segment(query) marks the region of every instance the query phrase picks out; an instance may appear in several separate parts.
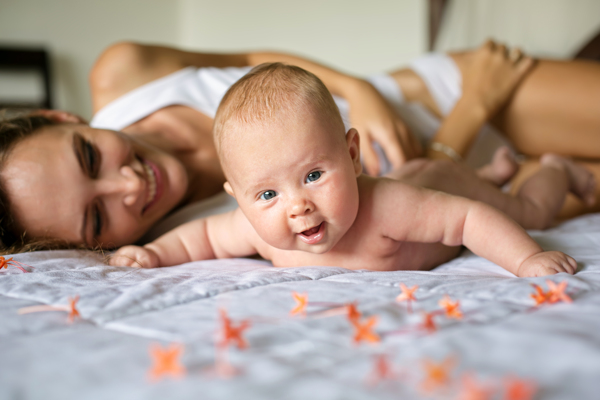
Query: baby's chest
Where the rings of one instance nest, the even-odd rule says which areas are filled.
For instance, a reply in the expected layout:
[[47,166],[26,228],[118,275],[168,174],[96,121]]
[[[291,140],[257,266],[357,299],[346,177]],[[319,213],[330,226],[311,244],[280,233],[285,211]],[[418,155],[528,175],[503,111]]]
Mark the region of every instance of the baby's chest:
[[318,254],[296,251],[277,251],[272,254],[272,261],[275,266],[280,267],[319,266],[333,266],[351,269],[387,270],[420,269],[426,250],[422,245],[415,249],[414,243],[399,242],[384,238],[364,238],[361,242],[343,244],[323,254]]

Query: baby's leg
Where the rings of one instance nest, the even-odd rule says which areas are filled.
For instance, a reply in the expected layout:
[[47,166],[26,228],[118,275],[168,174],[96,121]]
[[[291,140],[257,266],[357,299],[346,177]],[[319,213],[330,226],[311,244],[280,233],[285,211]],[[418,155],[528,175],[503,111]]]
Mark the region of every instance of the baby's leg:
[[550,227],[561,207],[566,195],[569,191],[588,202],[593,202],[595,183],[593,176],[590,172],[567,159],[553,155],[546,155],[543,160],[542,168],[525,182],[516,197],[503,193],[495,186],[481,179],[468,167],[450,161],[431,161],[413,173],[400,179],[408,183],[465,197],[487,203],[501,210],[527,229],[544,229]]
[[509,147],[503,146],[495,152],[492,162],[489,164],[485,165],[477,170],[477,174],[480,178],[489,182],[497,186],[502,186],[508,182],[518,171],[519,167]]

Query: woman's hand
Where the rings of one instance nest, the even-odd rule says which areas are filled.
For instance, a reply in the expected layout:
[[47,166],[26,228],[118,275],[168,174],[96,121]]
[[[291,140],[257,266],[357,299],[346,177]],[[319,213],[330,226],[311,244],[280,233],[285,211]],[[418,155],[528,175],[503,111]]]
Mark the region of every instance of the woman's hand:
[[119,248],[110,258],[109,261],[109,265],[114,266],[123,266],[145,268],[155,268],[160,266],[159,259],[156,253],[149,248],[131,245]]
[[509,50],[503,45],[489,40],[472,54],[472,62],[463,75],[463,98],[469,98],[481,106],[486,114],[487,119],[492,118],[505,104],[519,84],[535,64],[533,58],[525,55],[517,47]]
[[353,127],[357,129],[361,137],[361,149],[366,170],[371,175],[378,175],[380,171],[380,163],[373,145],[374,141],[380,145],[393,167],[398,168],[405,162],[411,159],[422,155],[422,149],[420,144],[386,101],[372,85],[365,81],[359,79],[353,91],[348,92],[345,96],[350,106],[350,119]]

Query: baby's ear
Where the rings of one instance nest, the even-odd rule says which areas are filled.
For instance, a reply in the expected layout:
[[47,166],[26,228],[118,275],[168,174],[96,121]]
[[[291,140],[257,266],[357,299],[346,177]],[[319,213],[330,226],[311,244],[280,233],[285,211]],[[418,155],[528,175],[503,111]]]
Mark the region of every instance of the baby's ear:
[[352,159],[352,160],[357,178],[362,172],[362,165],[360,157],[360,140],[359,135],[357,129],[351,128],[346,134],[346,141],[348,148],[349,153]]
[[231,196],[235,198],[235,196],[231,186],[229,182],[227,181],[226,181],[223,186],[225,191]]

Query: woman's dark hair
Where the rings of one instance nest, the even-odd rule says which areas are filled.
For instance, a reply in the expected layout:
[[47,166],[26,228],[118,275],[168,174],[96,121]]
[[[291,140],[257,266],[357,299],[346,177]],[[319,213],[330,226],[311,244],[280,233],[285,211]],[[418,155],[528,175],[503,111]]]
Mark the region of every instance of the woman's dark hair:
[[[15,217],[11,206],[11,202],[2,179],[0,179],[0,254],[8,254],[17,253],[25,251],[71,247],[62,242],[56,240],[39,238],[28,238],[26,232],[20,225]],[[4,119],[0,116],[0,171],[2,170],[7,159],[12,149],[21,141],[35,134],[42,128],[48,126],[55,125],[55,122],[45,117],[33,114]]]

